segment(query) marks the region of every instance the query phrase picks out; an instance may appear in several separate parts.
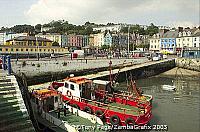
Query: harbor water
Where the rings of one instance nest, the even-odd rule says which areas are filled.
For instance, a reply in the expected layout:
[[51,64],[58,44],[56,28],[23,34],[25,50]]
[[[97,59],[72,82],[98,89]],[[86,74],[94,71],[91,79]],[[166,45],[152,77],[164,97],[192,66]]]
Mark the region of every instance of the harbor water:
[[[170,132],[199,132],[200,130],[200,81],[197,77],[197,79],[188,79],[185,77],[164,77],[160,75],[156,76],[145,79],[141,79],[136,81],[138,87],[142,89],[145,94],[148,94],[153,95],[153,117],[150,123],[151,127],[153,125],[167,125],[168,129],[167,131]],[[122,82],[124,83],[120,83],[120,88],[125,89],[126,89],[127,85],[127,82]],[[162,88],[164,87],[168,87],[170,88],[175,87],[177,91],[165,90]]]

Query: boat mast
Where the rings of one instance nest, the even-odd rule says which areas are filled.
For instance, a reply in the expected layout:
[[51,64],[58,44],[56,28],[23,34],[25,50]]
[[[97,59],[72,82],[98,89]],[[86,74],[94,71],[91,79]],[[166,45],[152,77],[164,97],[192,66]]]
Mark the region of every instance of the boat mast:
[[109,67],[109,71],[110,75],[109,73],[109,79],[112,87],[113,84],[112,75],[112,66],[111,68],[112,62],[110,58]]

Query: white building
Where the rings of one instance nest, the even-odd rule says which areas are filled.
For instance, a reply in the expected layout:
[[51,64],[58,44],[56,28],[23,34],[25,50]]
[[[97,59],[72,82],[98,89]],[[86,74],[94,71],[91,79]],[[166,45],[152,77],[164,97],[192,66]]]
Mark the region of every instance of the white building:
[[200,47],[200,29],[199,29],[194,33],[193,40],[193,47]]
[[94,34],[94,47],[99,47],[99,48],[104,45],[104,33],[97,33],[99,34]]
[[169,30],[165,29],[161,29],[160,28],[159,33],[155,34],[150,38],[149,37],[149,41],[150,45],[149,50],[154,52],[162,50],[161,49],[160,45],[161,47],[161,43],[160,40],[161,42],[160,38],[163,37],[164,33],[165,33]]
[[19,37],[20,36],[28,36],[28,33],[0,33],[0,45],[4,45],[6,42],[8,40]]
[[176,39],[176,48],[190,47],[194,47],[194,43],[193,42],[194,38],[194,34],[197,29],[198,28],[195,28],[191,29],[184,29],[184,30],[179,32],[178,35],[178,37]]
[[122,26],[123,25],[108,25],[110,26],[105,26],[97,27],[93,28],[93,31],[99,31],[99,29],[102,33],[103,32],[107,30],[110,30],[111,32],[116,31],[114,32],[119,32],[121,30]]
[[159,51],[160,49],[160,34],[158,33],[156,34],[154,34],[152,38],[149,39],[150,43],[150,45],[149,50],[152,51]]

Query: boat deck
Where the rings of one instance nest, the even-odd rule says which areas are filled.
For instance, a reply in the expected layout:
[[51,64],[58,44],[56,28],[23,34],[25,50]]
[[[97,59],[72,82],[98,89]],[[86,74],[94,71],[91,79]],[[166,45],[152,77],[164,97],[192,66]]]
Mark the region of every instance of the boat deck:
[[[96,126],[100,124],[94,124],[89,120],[73,114],[71,112],[67,112],[66,116],[64,116],[64,112],[60,112],[60,120],[67,122],[71,125],[80,126],[92,126],[96,128],[95,131],[96,132],[102,132],[101,130],[97,129],[98,127]],[[58,114],[55,112],[50,112],[51,115],[57,118],[58,118]],[[81,132],[85,132],[88,130],[85,130],[81,129]],[[93,131],[95,130],[91,130],[89,131]]]
[[[118,112],[123,113],[126,112],[124,113],[129,114],[137,116],[139,115],[139,108],[132,106],[123,104],[115,103],[110,103],[108,104],[100,105],[98,106],[100,107],[108,109],[108,107],[110,111],[111,110]],[[99,104],[97,104],[94,102],[89,102],[89,104],[97,106]]]

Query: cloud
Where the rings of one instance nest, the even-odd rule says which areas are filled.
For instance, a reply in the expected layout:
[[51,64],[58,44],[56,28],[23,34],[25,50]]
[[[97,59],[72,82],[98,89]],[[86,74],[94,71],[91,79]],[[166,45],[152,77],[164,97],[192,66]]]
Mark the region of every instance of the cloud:
[[170,22],[167,24],[171,26],[172,27],[176,27],[174,28],[181,27],[188,27],[193,28],[194,27],[198,27],[199,25],[191,22],[189,21],[172,21],[174,22]]
[[152,22],[158,25],[165,25],[173,22],[180,21],[185,21],[196,24],[200,21],[197,16],[199,11],[198,0],[190,0],[192,1],[184,0],[139,0],[141,1],[135,0],[39,0],[34,4],[25,12],[26,19],[27,18],[31,24],[46,23],[52,20],[56,20],[63,19],[75,24],[83,24],[87,21],[98,23],[116,22],[125,23],[131,23],[148,24]]

